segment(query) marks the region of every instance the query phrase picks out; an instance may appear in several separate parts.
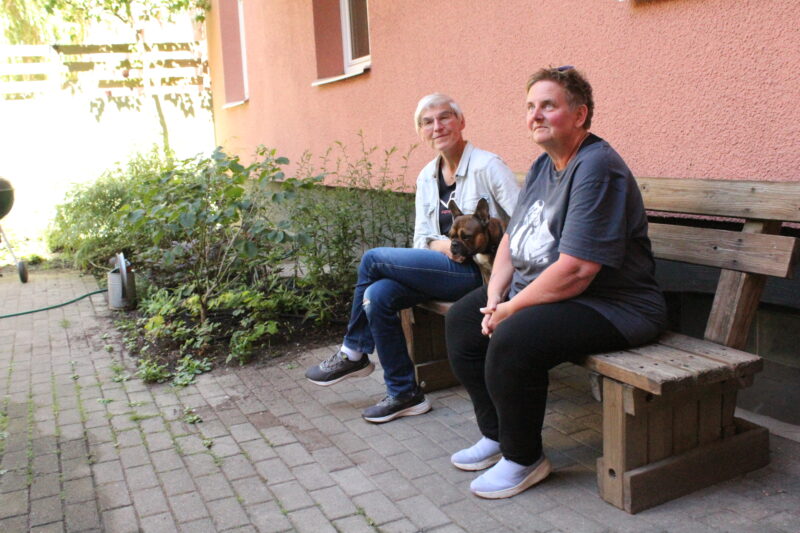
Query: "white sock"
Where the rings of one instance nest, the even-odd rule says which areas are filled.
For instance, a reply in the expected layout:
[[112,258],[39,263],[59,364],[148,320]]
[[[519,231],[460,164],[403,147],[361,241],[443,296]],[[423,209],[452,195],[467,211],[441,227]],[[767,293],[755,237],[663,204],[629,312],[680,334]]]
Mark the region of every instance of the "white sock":
[[354,361],[359,361],[363,357],[364,353],[356,350],[351,349],[343,344],[340,349],[340,351],[346,354],[349,360]]
[[500,443],[484,436],[475,444],[469,448],[470,454],[477,458],[487,458],[500,452]]
[[494,484],[513,486],[518,484],[529,474],[538,463],[528,466],[521,465],[512,461],[502,458],[498,463],[483,475]]

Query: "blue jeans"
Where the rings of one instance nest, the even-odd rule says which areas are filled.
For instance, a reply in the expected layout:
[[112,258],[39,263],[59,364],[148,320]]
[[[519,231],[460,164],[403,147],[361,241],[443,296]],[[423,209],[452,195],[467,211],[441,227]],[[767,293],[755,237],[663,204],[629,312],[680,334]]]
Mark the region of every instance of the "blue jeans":
[[456,263],[440,252],[424,249],[383,247],[369,250],[363,256],[359,267],[350,319],[344,341],[346,347],[369,354],[376,349],[384,372],[384,378],[389,396],[398,396],[412,392],[416,386],[413,365],[409,356],[398,312],[426,300],[435,299],[454,301],[480,285],[482,281],[479,270],[472,262]]

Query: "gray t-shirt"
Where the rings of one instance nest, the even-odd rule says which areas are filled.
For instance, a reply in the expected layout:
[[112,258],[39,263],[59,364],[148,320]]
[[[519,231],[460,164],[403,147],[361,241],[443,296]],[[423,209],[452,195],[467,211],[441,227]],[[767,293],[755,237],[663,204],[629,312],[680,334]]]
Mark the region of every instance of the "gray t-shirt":
[[590,133],[566,168],[557,173],[548,154],[542,154],[532,165],[507,230],[514,272],[509,297],[513,296],[539,276],[562,252],[584,260],[600,263],[602,267],[588,288],[572,300],[593,308],[609,320],[633,346],[652,340],[666,326],[666,304],[654,276],[655,265],[647,232],[647,220],[640,192],[631,172],[617,152],[605,141]]

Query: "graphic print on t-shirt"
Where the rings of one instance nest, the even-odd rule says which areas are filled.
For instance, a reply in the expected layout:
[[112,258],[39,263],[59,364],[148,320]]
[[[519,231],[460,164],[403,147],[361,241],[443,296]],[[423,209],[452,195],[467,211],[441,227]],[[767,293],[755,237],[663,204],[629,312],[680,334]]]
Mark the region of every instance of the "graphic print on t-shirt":
[[556,250],[556,241],[550,230],[547,222],[546,207],[542,200],[537,200],[529,209],[524,218],[510,237],[510,248],[512,256],[522,260],[530,265],[545,264],[549,263],[551,256]]
[[440,175],[439,182],[439,190],[440,196],[438,210],[439,225],[441,234],[447,235],[451,229],[453,220],[452,213],[448,205],[450,200],[455,199],[455,191],[456,185],[455,181],[452,185],[446,185]]

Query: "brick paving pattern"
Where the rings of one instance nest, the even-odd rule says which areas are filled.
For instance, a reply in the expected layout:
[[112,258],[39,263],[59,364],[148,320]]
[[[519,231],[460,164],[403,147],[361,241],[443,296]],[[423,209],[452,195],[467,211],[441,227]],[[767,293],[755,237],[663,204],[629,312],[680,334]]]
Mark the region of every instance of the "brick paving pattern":
[[[107,309],[105,295],[96,295],[65,307],[0,321],[0,532],[52,531],[163,532],[177,531],[420,532],[703,532],[707,531],[800,532],[800,444],[772,435],[772,463],[766,468],[632,516],[605,504],[597,495],[594,468],[601,449],[601,406],[592,400],[583,369],[567,366],[555,370],[544,438],[555,472],[545,483],[510,500],[488,501],[472,497],[467,487],[474,475],[451,467],[448,455],[478,438],[470,403],[461,387],[430,394],[434,409],[427,415],[402,419],[380,426],[361,421],[360,412],[383,396],[380,372],[367,379],[350,380],[329,388],[317,387],[303,380],[304,367],[327,356],[334,347],[309,352],[301,358],[216,370],[200,377],[197,384],[180,390],[167,385],[148,386],[130,376],[134,368],[113,327],[114,313]],[[35,271],[25,286],[7,268],[0,280],[0,315],[61,303],[98,288],[93,279],[67,271]],[[201,417],[202,423],[186,423],[187,412]]]

